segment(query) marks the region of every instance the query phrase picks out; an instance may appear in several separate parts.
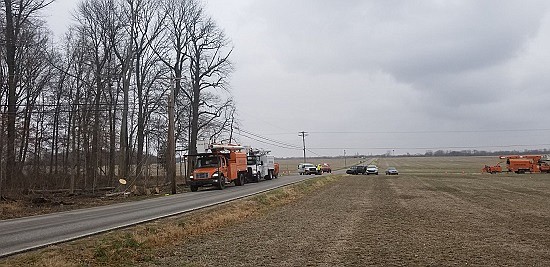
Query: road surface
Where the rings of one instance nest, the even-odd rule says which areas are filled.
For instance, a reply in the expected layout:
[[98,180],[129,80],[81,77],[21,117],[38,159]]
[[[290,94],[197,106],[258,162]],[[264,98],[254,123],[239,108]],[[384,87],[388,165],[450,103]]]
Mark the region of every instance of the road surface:
[[223,190],[214,190],[202,189],[198,192],[180,194],[139,201],[57,213],[0,221],[0,257],[6,256],[29,250],[75,239],[107,231],[186,212],[230,201],[298,182],[313,177],[296,175],[297,176],[285,176],[269,181],[262,180],[258,183],[250,183],[240,187],[230,186]]

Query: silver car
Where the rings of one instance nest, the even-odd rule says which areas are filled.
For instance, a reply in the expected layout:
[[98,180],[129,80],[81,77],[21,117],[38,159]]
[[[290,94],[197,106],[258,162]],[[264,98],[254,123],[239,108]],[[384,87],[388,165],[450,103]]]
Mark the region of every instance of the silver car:
[[398,175],[398,170],[394,167],[389,167],[385,172],[386,175]]

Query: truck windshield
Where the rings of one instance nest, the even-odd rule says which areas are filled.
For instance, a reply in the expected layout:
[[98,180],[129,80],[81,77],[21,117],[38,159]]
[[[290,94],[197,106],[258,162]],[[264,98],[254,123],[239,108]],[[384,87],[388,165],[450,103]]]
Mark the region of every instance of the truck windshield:
[[219,162],[219,159],[216,157],[204,157],[197,159],[196,168],[213,167],[217,167]]
[[255,165],[256,163],[256,157],[250,156],[248,156],[247,159],[247,165]]

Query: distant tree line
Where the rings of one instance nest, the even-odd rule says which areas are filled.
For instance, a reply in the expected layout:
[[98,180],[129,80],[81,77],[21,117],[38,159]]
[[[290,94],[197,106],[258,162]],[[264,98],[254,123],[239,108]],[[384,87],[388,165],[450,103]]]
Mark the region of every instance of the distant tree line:
[[494,151],[472,150],[460,150],[462,151],[447,150],[427,151],[425,152],[424,156],[436,156],[434,157],[443,156],[489,156],[512,155],[525,155],[529,154],[542,155],[549,154],[550,152],[546,149],[535,149],[531,150],[526,150],[518,151],[520,150],[500,151]]
[[195,154],[197,140],[201,138],[231,139],[230,133],[235,120],[236,109],[229,90],[228,78],[233,69],[229,58],[232,48],[226,35],[205,12],[201,0],[82,0],[74,12],[75,24],[70,26],[61,44],[53,45],[51,33],[40,15],[52,1],[40,0],[5,0],[1,3],[0,32],[0,113],[0,193],[49,188],[90,189],[114,185],[119,178],[132,178],[145,183],[144,169],[148,162],[148,155],[157,155],[163,159],[167,141],[167,103],[170,90],[174,92],[176,117],[175,132],[177,148]]
[[[357,154],[348,156],[348,158],[358,158],[381,157],[438,157],[461,156],[490,156],[513,155],[545,155],[550,154],[550,150],[546,149],[535,149],[531,150],[526,150],[518,151],[520,150],[498,151],[470,150],[463,150],[459,151],[451,150],[437,150],[435,151],[429,150],[422,154],[423,153],[410,154],[410,153],[395,155],[389,151],[383,154],[365,155],[361,154]],[[322,156],[308,157],[308,159],[314,159],[337,158],[342,158],[341,154],[340,156]],[[280,159],[301,159],[301,157],[284,157]]]

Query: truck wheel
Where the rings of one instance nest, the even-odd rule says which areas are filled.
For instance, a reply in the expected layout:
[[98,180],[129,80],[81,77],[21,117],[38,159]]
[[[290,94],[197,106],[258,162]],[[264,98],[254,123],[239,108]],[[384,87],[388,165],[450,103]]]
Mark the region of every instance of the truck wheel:
[[221,177],[218,180],[218,189],[223,190],[225,187],[225,178],[223,176],[219,176]]
[[268,172],[268,173],[265,178],[267,180],[272,180],[273,178],[273,173],[270,169]]
[[194,186],[192,185],[191,184],[190,189],[192,192],[197,192],[198,190],[198,186]]
[[245,181],[244,175],[241,173],[239,174],[237,179],[235,179],[235,184],[236,186],[240,186],[244,185]]
[[260,173],[256,173],[258,174],[253,178],[255,183],[258,183],[259,182],[261,178],[261,174]]

